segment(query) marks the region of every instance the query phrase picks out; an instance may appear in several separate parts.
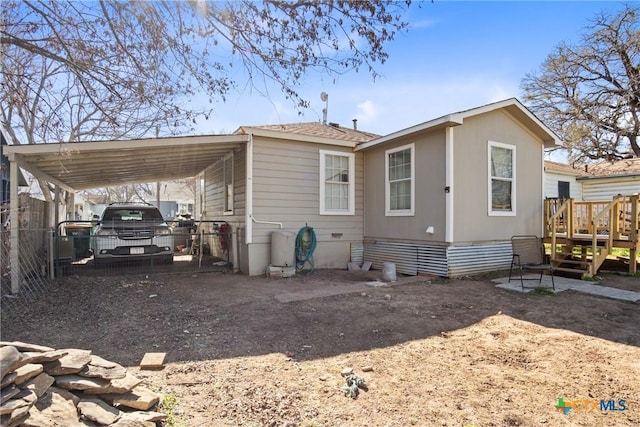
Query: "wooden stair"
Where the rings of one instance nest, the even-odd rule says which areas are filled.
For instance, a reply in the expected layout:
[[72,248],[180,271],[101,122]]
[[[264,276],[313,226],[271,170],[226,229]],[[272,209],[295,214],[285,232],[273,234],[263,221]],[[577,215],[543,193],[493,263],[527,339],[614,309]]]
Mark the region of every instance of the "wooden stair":
[[[611,251],[604,241],[598,244],[595,257],[588,253],[588,249],[591,249],[592,243],[584,240],[576,239],[568,239],[561,252],[556,252],[550,261],[555,271],[564,272],[579,275],[582,277],[589,276],[594,276],[602,265]],[[580,254],[576,255],[574,251],[575,247],[580,249]]]
[[[596,275],[598,271],[614,248],[628,248],[630,252],[630,259],[635,260],[637,252],[640,247],[640,197],[636,194],[629,196],[618,195],[609,201],[578,202],[571,199],[545,199],[545,233],[544,242],[551,246],[550,262],[555,271],[577,274],[583,277]],[[635,262],[629,262],[629,273],[634,275],[637,271]]]

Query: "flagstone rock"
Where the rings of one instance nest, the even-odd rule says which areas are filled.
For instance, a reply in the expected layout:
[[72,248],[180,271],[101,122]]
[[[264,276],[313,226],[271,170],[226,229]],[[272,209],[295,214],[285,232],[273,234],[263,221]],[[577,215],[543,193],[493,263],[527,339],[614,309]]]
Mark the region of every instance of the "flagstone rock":
[[109,386],[110,382],[107,380],[99,378],[89,378],[80,376],[76,374],[71,374],[67,375],[56,376],[56,385],[61,388],[67,390],[78,390],[83,391],[93,389],[105,389]]
[[15,378],[12,382],[19,385],[43,372],[43,366],[40,364],[35,364],[29,363],[22,366],[14,371]]
[[167,415],[163,413],[152,411],[135,411],[131,412],[122,412],[121,420],[139,421],[148,422],[161,422],[167,420]]
[[16,347],[12,346],[5,346],[0,348],[0,377],[2,377],[27,363],[25,360],[26,359],[22,354]]
[[67,350],[53,350],[41,353],[35,352],[27,352],[22,354],[28,357],[27,362],[35,364],[38,363],[42,363],[55,361],[67,355],[70,352]]
[[128,372],[124,378],[110,380],[105,386],[101,387],[95,387],[86,389],[84,393],[91,394],[116,394],[127,393],[143,381]]
[[96,355],[92,355],[90,363],[85,366],[79,373],[79,375],[87,377],[94,377],[106,379],[120,379],[125,377],[128,371],[122,366],[116,363],[108,361]]
[[29,418],[29,412],[30,406],[26,405],[19,408],[14,411],[9,415],[4,415],[0,416],[0,425],[3,427],[14,427],[21,426],[24,421]]
[[45,372],[52,376],[79,373],[91,360],[91,351],[87,350],[73,349],[67,349],[68,353],[59,359],[51,362],[47,362],[43,364]]
[[4,404],[7,401],[16,395],[20,392],[20,389],[13,384],[10,385],[10,386],[2,388],[0,392],[0,405]]
[[52,386],[47,392],[40,397],[31,408],[29,412],[29,417],[22,424],[23,427],[34,427],[63,426],[74,427],[83,425],[80,420],[76,406],[76,402],[80,400],[77,397],[66,391]]
[[24,384],[24,389],[33,391],[38,398],[44,394],[48,389],[50,387],[54,384],[55,380],[53,377],[44,372],[33,378]]
[[17,341],[10,342],[4,341],[0,341],[0,347],[8,346],[12,346],[22,353],[27,352],[41,352],[39,353],[53,351],[54,349],[49,347],[21,342]]
[[90,420],[98,423],[102,425],[109,425],[116,422],[121,417],[120,410],[99,399],[88,399],[81,399],[77,406],[83,416]]
[[140,385],[143,381],[130,373],[122,365],[91,354],[90,350],[72,349],[55,350],[47,347],[17,342],[1,342],[0,347],[0,359],[2,366],[0,405],[0,427],[93,427],[100,426],[123,427],[152,427],[167,419],[167,415],[151,410],[160,402],[160,395]]
[[131,408],[145,411],[156,405],[159,401],[160,396],[156,393],[142,386],[137,386],[128,393],[121,394],[113,396],[105,395],[102,396],[105,400],[115,405],[122,405]]

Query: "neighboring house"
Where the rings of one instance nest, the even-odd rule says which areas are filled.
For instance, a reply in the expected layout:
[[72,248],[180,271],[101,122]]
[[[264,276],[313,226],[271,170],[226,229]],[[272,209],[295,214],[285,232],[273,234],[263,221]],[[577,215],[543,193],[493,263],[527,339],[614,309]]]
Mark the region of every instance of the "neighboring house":
[[271,234],[279,230],[296,232],[306,225],[313,227],[318,238],[314,259],[316,268],[345,268],[348,262],[364,250],[363,260],[371,260],[378,269],[383,261],[396,262],[399,273],[410,274],[427,273],[442,276],[452,276],[509,267],[511,253],[510,238],[516,234],[541,234],[543,229],[543,149],[559,144],[556,136],[515,98],[449,115],[382,137],[347,128],[317,123],[240,128],[237,133],[251,136],[250,142],[207,169],[199,178],[197,209],[205,219],[225,218],[241,231],[239,261],[241,270],[249,275],[262,274],[270,261]]
[[562,197],[570,197],[578,201],[610,201],[615,195],[632,195],[640,192],[640,158],[633,158],[610,162],[601,162],[593,164],[586,164],[573,166],[555,162],[545,161],[545,198]]
[[544,161],[544,168],[545,175],[544,198],[573,198],[576,200],[582,200],[582,185],[577,180],[577,178],[587,174],[583,170],[566,164],[549,161]]
[[[0,131],[0,205],[4,205],[9,203],[10,197],[10,163],[8,159],[4,154],[4,147],[8,145],[3,132]],[[29,186],[22,172],[18,168],[17,174],[18,186]]]

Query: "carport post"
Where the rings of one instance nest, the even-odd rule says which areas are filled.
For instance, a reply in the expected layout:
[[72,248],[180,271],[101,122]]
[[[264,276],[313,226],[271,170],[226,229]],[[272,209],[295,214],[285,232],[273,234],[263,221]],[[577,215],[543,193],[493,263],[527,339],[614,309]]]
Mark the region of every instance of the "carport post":
[[20,272],[18,239],[19,213],[18,180],[18,165],[15,161],[11,161],[10,164],[10,259],[11,281],[11,292],[14,294],[18,294],[20,289]]

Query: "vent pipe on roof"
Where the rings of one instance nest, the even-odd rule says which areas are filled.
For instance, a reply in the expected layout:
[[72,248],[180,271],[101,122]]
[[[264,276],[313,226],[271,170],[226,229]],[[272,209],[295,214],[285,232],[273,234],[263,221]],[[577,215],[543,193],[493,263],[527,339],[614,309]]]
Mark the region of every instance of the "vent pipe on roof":
[[357,130],[357,121],[359,120],[355,119],[352,119],[353,123],[353,129],[356,130]]
[[327,124],[328,104],[328,95],[326,92],[322,92],[320,95],[320,99],[325,102],[325,109],[324,107],[322,111],[323,113],[323,120],[322,124],[325,125]]

